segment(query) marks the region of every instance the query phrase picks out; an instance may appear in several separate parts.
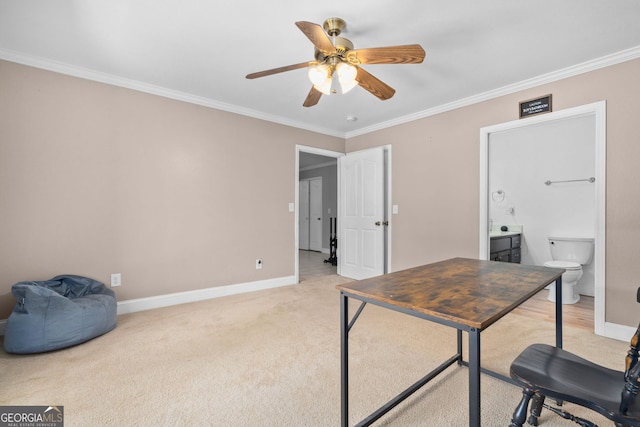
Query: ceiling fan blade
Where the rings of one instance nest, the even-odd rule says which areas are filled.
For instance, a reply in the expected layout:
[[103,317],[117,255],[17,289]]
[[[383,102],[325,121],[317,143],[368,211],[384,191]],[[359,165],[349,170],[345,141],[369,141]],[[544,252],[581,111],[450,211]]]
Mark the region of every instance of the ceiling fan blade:
[[245,77],[248,79],[253,79],[262,77],[279,73],[293,70],[307,67],[311,64],[308,62],[301,63],[268,70],[258,72],[249,74]]
[[384,47],[359,49],[347,52],[347,58],[350,59],[354,57],[357,58],[356,63],[369,64],[417,64],[422,62],[426,55],[424,49],[417,43],[412,45],[408,45]]
[[305,21],[299,21],[295,23],[298,28],[305,34],[318,50],[325,53],[336,53],[336,49],[329,37],[325,32],[321,26],[317,24]]
[[321,92],[314,87],[313,85],[308,95],[303,104],[304,107],[310,107],[316,105],[319,101],[322,95],[322,92]]
[[358,67],[356,79],[359,85],[377,97],[382,100],[387,100],[394,96],[395,90],[360,67]]

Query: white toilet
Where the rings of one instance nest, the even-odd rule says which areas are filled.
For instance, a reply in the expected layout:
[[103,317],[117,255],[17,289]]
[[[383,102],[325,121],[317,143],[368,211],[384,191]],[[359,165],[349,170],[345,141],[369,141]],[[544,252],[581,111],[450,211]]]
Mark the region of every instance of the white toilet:
[[[562,277],[562,304],[574,304],[578,302],[580,297],[576,290],[575,286],[583,274],[582,266],[591,263],[594,249],[594,238],[562,237],[548,237],[551,254],[553,260],[545,262],[543,266],[557,268],[562,268],[566,270]],[[548,301],[556,302],[555,293],[555,282],[549,286]]]

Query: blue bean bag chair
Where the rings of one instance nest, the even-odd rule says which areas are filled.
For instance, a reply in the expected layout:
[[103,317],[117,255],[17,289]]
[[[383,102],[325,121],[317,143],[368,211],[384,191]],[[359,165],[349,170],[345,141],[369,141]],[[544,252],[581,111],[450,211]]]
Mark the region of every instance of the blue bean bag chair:
[[46,281],[26,281],[17,283],[12,286],[12,292],[17,300],[17,304],[6,322],[4,342],[5,351],[9,353],[24,354],[44,352],[64,348],[84,342],[110,331],[116,327],[117,303],[114,292],[102,283],[85,277],[70,275],[61,275]]

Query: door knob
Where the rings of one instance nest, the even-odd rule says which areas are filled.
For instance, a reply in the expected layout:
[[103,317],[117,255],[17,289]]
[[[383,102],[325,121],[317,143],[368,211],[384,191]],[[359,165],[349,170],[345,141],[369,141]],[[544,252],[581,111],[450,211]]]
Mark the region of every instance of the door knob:
[[382,222],[379,221],[375,222],[376,227],[377,226],[380,226],[382,224],[380,223]]

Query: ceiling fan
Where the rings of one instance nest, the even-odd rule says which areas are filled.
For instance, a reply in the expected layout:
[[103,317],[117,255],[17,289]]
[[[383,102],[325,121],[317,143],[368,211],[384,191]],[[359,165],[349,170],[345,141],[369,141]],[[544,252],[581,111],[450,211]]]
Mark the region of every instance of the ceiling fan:
[[[336,93],[339,84],[343,94],[358,85],[382,100],[390,99],[395,93],[394,89],[363,69],[361,64],[420,64],[424,59],[426,54],[423,48],[418,44],[360,49],[354,50],[353,42],[343,37],[339,37],[346,24],[342,18],[328,18],[322,26],[311,22],[301,21],[295,23],[298,28],[308,37],[315,47],[315,60],[248,74],[246,79],[252,79],[303,68],[308,68],[309,77],[313,85],[303,104],[306,108],[316,105],[323,94]],[[338,78],[338,83],[333,78],[334,72]]]

